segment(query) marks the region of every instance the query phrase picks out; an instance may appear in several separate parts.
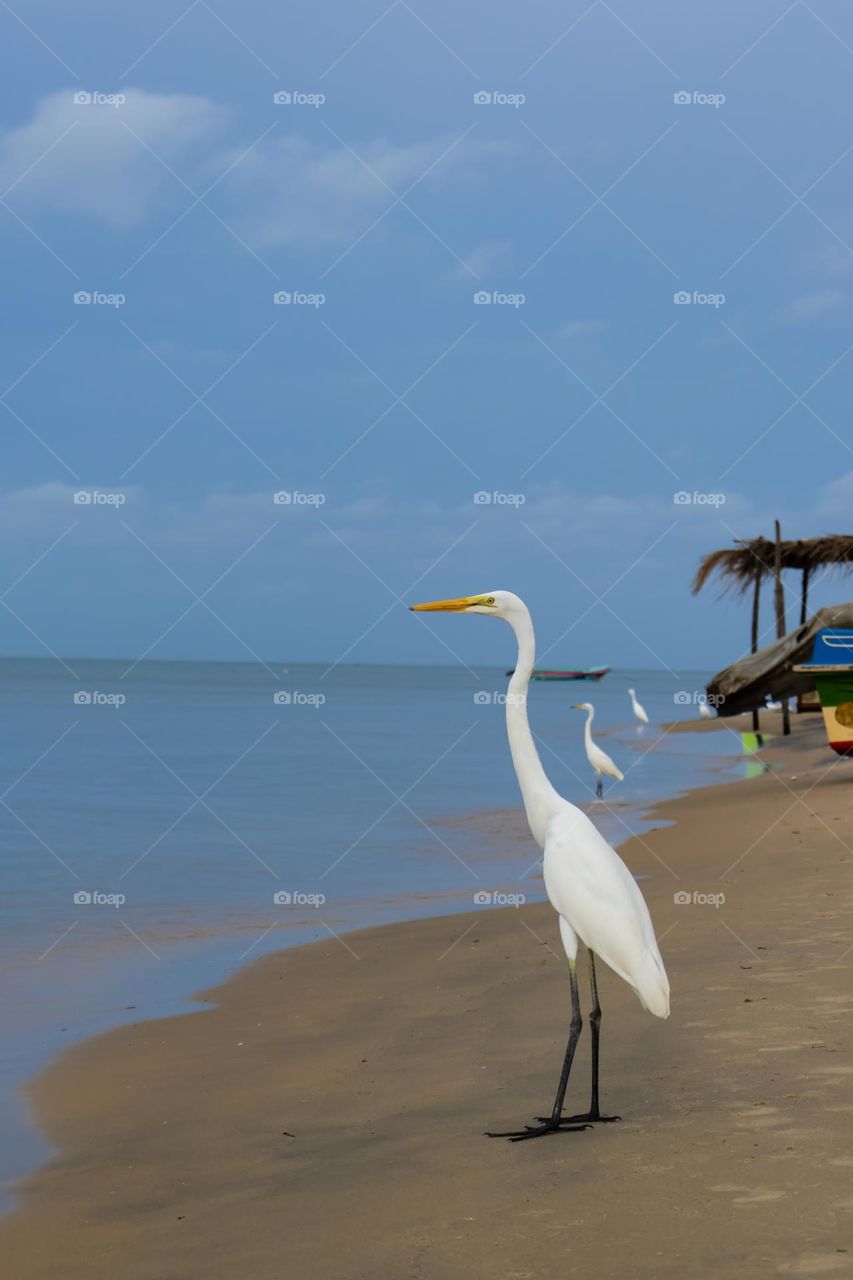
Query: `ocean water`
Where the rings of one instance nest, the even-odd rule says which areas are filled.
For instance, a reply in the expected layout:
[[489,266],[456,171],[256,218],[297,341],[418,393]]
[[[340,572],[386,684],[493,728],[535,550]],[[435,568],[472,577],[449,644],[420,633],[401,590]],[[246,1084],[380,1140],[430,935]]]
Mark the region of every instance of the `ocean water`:
[[[344,947],[346,932],[361,925],[473,909],[487,892],[543,897],[533,843],[512,834],[504,810],[519,803],[503,725],[504,668],[470,672],[461,667],[339,666],[222,663],[0,660],[5,732],[0,740],[0,831],[3,843],[3,914],[0,964],[10,997],[3,1023],[2,1178],[45,1155],[13,1089],[62,1045],[115,1023],[183,1011],[193,993],[271,949],[326,936]],[[731,734],[665,735],[662,723],[699,715],[693,693],[703,688],[703,672],[614,671],[598,683],[533,683],[528,708],[546,768],[558,789],[577,804],[592,801],[593,780],[582,749],[583,714],[570,705],[590,698],[596,705],[595,731],[627,775],[591,813],[614,844],[642,827],[643,810],[650,802],[741,768]],[[633,684],[653,723],[641,730],[632,722],[626,687]]]

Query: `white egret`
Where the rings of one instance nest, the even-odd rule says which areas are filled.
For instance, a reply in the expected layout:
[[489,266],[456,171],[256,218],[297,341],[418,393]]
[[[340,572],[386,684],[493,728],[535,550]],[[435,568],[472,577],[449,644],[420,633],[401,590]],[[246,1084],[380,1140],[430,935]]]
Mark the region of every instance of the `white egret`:
[[[556,792],[542,766],[528,722],[527,692],[534,664],[536,639],[527,606],[513,593],[498,591],[489,594],[411,605],[414,610],[481,614],[506,620],[513,629],[518,643],[518,656],[505,703],[509,745],[531,833],[544,852],[544,882],[550,902],[558,913],[561,939],[568,958],[571,998],[571,1017],[567,1047],[551,1115],[519,1131],[491,1135],[518,1141],[556,1132],[575,1131],[590,1122],[616,1119],[599,1112],[599,1044],[601,1013],[595,973],[596,954],[634,990],[643,1006],[656,1017],[669,1017],[669,985],[646,904],[630,871],[588,817]],[[579,939],[587,947],[592,1003],[590,1018],[592,1041],[592,1091],[589,1111],[583,1115],[563,1117],[563,1104],[582,1023],[576,968]]]
[[573,708],[588,712],[584,730],[584,743],[587,757],[596,775],[596,797],[601,798],[603,794],[602,774],[613,777],[619,781],[625,780],[623,775],[614,762],[594,741],[592,737],[591,727],[595,712],[593,704],[587,702],[582,704],[573,704]]
[[649,719],[648,714],[639,702],[637,701],[634,688],[631,688],[627,690],[631,700],[633,713],[638,721],[642,724],[649,724]]
[[702,718],[714,718],[713,713],[709,705],[706,701],[701,701],[699,704],[699,713]]

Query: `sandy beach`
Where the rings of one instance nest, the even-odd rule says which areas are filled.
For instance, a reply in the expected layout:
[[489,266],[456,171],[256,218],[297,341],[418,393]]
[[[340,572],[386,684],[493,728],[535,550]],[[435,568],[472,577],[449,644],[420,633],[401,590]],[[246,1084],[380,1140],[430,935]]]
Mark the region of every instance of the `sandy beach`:
[[[205,1010],[110,1032],[65,1052],[28,1090],[37,1121],[58,1155],[19,1187],[19,1209],[0,1226],[0,1249],[15,1280],[176,1280],[180,1277],[346,1280],[560,1277],[823,1276],[853,1272],[853,948],[849,832],[852,765],[828,752],[819,716],[796,718],[792,740],[773,739],[762,753],[773,772],[693,792],[656,809],[654,830],[623,845],[621,853],[643,883],[673,987],[671,1020],[654,1020],[608,970],[601,976],[604,1105],[623,1122],[516,1145],[483,1137],[484,1129],[517,1127],[550,1106],[569,1021],[567,972],[551,907],[537,904],[370,929],[266,957],[205,997]],[[588,1104],[587,1031],[569,1089],[572,1110]]]

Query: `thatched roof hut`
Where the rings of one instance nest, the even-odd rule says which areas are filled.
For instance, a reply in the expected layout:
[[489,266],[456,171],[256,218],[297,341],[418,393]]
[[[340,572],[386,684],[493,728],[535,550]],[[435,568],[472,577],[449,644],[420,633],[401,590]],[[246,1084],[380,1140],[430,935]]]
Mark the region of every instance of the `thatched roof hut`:
[[[828,535],[816,538],[782,541],[778,519],[775,541],[760,537],[749,540],[737,539],[733,547],[711,552],[701,560],[692,586],[693,594],[698,593],[713,575],[717,575],[723,592],[731,590],[741,596],[752,590],[751,654],[756,656],[759,646],[759,614],[761,587],[765,577],[774,579],[777,642],[781,643],[787,631],[782,580],[782,572],[786,569],[798,570],[802,574],[799,628],[804,629],[808,619],[808,592],[811,576],[818,571],[853,566],[853,535]],[[786,700],[783,706],[783,731],[787,734],[790,730]],[[753,728],[758,731],[758,711],[753,703]],[[778,665],[772,668],[777,680],[782,672]],[[780,697],[781,690],[768,689]]]
[[[709,553],[701,561],[694,580],[692,590],[695,595],[715,573],[719,576],[723,591],[733,590],[742,596],[762,578],[772,576],[774,572],[775,543],[769,539],[760,537],[750,540],[737,540],[735,546]],[[782,540],[781,545],[781,569],[799,570],[803,574],[801,624],[805,622],[809,580],[816,572],[853,564],[853,535],[826,535],[810,539]]]

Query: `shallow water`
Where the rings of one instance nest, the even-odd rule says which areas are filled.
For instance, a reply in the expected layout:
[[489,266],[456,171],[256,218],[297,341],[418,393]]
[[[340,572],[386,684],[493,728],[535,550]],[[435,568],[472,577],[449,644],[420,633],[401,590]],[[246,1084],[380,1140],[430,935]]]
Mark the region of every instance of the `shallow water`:
[[[488,893],[542,896],[535,848],[506,811],[519,796],[506,744],[501,697],[508,683],[503,669],[389,667],[143,662],[74,661],[0,660],[0,690],[7,715],[1,751],[4,916],[0,963],[14,992],[2,1026],[4,1084],[19,1084],[63,1044],[116,1023],[183,1011],[191,995],[266,951],[371,924],[471,909]],[[642,811],[653,801],[734,771],[735,740],[728,734],[668,735],[654,724],[698,716],[697,705],[676,698],[702,689],[702,673],[613,672],[598,683],[533,683],[529,711],[546,769],[561,792],[578,804],[591,801],[593,780],[582,750],[583,715],[570,704],[591,698],[597,707],[595,730],[626,775],[591,812],[612,843],[643,829]],[[0,1116],[6,1176],[44,1155],[14,1095]],[[653,723],[641,730],[632,723],[627,687],[633,684]]]

